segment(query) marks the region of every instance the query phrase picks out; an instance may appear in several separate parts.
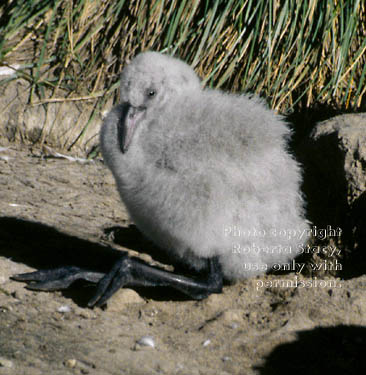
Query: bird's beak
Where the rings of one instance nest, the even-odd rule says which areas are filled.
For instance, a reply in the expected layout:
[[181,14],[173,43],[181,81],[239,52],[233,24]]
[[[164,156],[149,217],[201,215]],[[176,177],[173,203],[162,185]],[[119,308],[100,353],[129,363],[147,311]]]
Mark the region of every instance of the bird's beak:
[[128,108],[123,127],[122,132],[121,149],[123,153],[127,152],[138,124],[143,118],[145,114],[146,108],[144,107],[134,107],[130,105]]

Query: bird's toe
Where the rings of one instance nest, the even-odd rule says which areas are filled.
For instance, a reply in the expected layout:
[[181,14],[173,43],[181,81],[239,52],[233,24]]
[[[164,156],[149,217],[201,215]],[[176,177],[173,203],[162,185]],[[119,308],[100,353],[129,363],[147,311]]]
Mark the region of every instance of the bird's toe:
[[99,281],[95,295],[91,299],[88,303],[88,307],[101,306],[119,289],[127,284],[131,277],[130,272],[130,259],[124,256],[115,263],[111,271],[107,274]]
[[26,288],[32,290],[47,291],[60,290],[68,288],[71,284],[77,280],[82,279],[96,283],[102,278],[103,274],[96,272],[84,270],[78,267],[70,266],[60,267],[55,269],[41,270],[33,272],[14,275],[10,278],[14,279],[12,280],[29,282]]

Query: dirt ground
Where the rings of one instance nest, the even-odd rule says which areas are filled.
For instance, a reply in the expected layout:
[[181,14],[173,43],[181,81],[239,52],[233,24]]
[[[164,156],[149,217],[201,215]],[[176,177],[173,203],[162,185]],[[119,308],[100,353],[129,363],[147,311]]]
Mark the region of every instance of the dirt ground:
[[66,264],[73,264],[107,271],[120,252],[126,251],[149,262],[162,262],[164,258],[139,233],[129,220],[117,194],[112,176],[101,161],[83,163],[64,159],[45,157],[40,150],[12,145],[0,150],[0,375],[73,374],[220,374],[329,374],[333,373],[354,374],[366,373],[366,275],[349,280],[331,279],[307,279],[301,274],[269,275],[224,286],[223,294],[213,295],[202,301],[191,301],[168,290],[120,290],[103,310],[86,308],[86,303],[93,294],[94,286],[79,282],[68,290],[49,293],[26,290],[25,284],[8,279],[11,275],[36,269],[57,267]]

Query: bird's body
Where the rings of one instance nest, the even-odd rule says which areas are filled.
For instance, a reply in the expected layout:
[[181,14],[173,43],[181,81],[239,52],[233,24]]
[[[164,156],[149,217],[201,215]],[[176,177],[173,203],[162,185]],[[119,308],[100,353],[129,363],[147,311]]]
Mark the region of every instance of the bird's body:
[[290,132],[284,120],[268,109],[260,99],[246,95],[227,94],[218,90],[202,89],[197,75],[188,65],[177,59],[154,52],[146,52],[138,55],[124,68],[121,78],[121,103],[112,110],[105,120],[101,132],[101,146],[104,160],[114,175],[120,195],[137,227],[163,250],[180,261],[202,273],[201,277],[190,278],[165,271],[142,263],[123,255],[108,274],[104,275],[75,267],[67,267],[14,276],[16,280],[34,281],[28,287],[38,290],[66,289],[73,281],[81,278],[98,283],[97,291],[88,306],[101,305],[121,286],[170,286],[196,299],[206,298],[210,293],[221,292],[223,279],[240,279],[263,273],[276,264],[276,269],[296,256],[306,241],[308,224],[304,216],[303,202],[300,192],[301,175],[299,166],[287,150],[287,143]]
[[[303,214],[303,204],[299,190],[301,179],[299,166],[288,152],[286,146],[289,130],[284,120],[265,107],[261,100],[244,95],[226,94],[217,90],[203,90],[196,81],[186,87],[183,80],[171,97],[165,97],[158,103],[149,107],[142,96],[136,107],[147,106],[144,118],[140,121],[127,152],[121,152],[117,125],[123,115],[124,110],[123,104],[112,111],[102,128],[101,143],[104,158],[115,177],[121,197],[137,227],[159,246],[188,264],[198,269],[205,264],[201,259],[218,256],[226,278],[240,278],[263,272],[264,266],[288,261],[297,255],[298,248],[306,239],[295,235],[291,240],[284,234],[294,230],[302,234],[308,227]],[[137,57],[138,75],[135,70],[122,76],[121,93],[124,103],[130,103],[129,96],[135,82],[143,93],[152,86],[157,93],[164,89],[165,72],[158,68],[153,76],[149,75],[150,61],[158,60],[163,67],[176,64],[177,60],[160,54],[148,52]],[[131,83],[127,89],[126,81]]]

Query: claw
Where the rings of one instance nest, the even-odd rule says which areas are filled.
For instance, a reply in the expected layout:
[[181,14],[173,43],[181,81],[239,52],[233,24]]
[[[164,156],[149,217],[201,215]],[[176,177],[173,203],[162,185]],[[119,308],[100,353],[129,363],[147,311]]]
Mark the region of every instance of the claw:
[[81,271],[81,269],[77,267],[61,267],[59,268],[47,270],[41,270],[27,273],[19,274],[11,276],[11,279],[13,279],[17,281],[44,281],[52,279],[61,278],[65,277],[71,273],[75,273],[76,272]]
[[105,275],[102,273],[83,270],[81,268],[72,266],[70,267],[64,267],[48,270],[41,270],[33,272],[14,275],[11,278],[17,281],[30,281],[26,289],[44,291],[50,291],[66,289],[74,282],[79,279],[83,279],[89,281],[97,283]]

